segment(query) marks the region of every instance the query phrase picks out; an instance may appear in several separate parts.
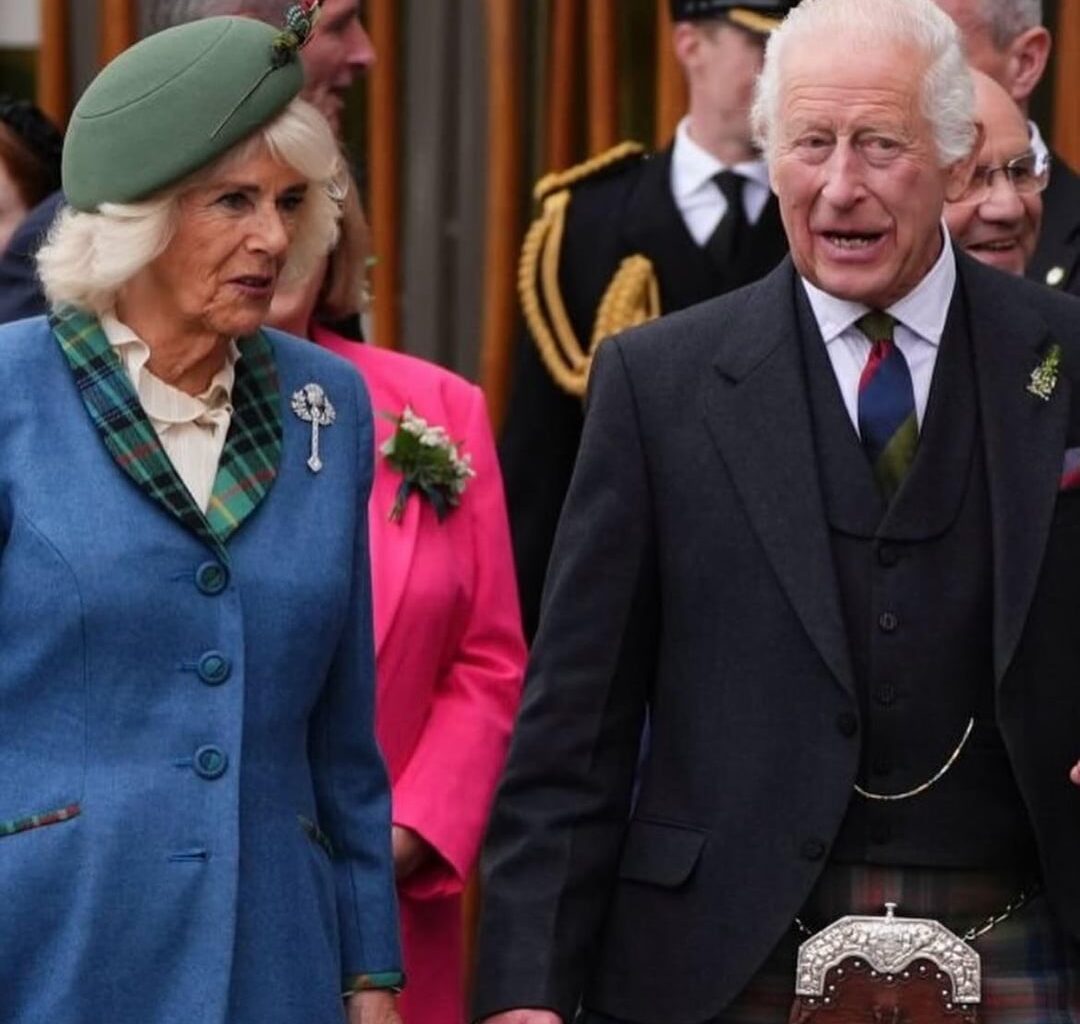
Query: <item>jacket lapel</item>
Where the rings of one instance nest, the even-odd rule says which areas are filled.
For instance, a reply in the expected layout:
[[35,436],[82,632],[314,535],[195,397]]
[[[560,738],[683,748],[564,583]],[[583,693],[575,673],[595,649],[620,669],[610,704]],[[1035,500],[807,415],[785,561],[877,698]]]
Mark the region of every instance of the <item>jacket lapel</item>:
[[153,501],[213,549],[222,560],[228,560],[225,542],[262,501],[275,477],[281,450],[280,402],[272,349],[261,334],[239,341],[242,357],[238,362],[233,392],[234,411],[206,516],[195,503],[164,450],[117,355],[95,317],[69,307],[53,312],[50,322],[90,418],[117,466]]
[[237,342],[242,356],[237,363],[232,395],[233,413],[207,510],[206,518],[215,536],[224,544],[255,510],[266,496],[277,475],[282,446],[281,402],[275,363],[270,343],[261,332]]
[[854,693],[854,677],[838,591],[815,456],[804,373],[798,340],[794,293],[796,283],[791,261],[786,259],[775,272],[745,291],[742,305],[722,327],[722,339],[715,363],[716,377],[706,385],[705,412],[707,423],[772,567],[809,636],[834,676],[847,691]]
[[228,561],[225,551],[172,465],[140,403],[126,372],[95,317],[67,306],[50,314],[50,324],[70,367],[80,395],[94,425],[117,466],[155,503],[212,547],[221,558]]
[[1041,363],[1055,343],[1046,324],[1017,299],[1014,289],[1001,287],[1001,277],[958,254],[961,286],[965,288],[982,416],[993,529],[994,583],[994,658],[996,679],[1000,682],[1014,654],[1035,589],[1055,505],[1065,443],[1071,392],[1070,381],[1062,374],[1047,402],[1028,392],[1032,371]]

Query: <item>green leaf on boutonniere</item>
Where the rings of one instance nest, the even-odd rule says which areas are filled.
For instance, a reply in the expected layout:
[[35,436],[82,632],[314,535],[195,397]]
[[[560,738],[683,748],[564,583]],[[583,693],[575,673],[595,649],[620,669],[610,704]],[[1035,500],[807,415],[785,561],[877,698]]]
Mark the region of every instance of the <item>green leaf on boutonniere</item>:
[[400,415],[382,414],[396,425],[394,432],[379,448],[389,466],[402,474],[403,479],[397,490],[389,516],[392,521],[401,522],[409,495],[415,491],[431,504],[440,523],[458,505],[470,479],[475,476],[470,456],[461,452],[459,443],[451,441],[443,427],[430,425],[407,405]]
[[1061,349],[1059,345],[1053,344],[1037,367],[1032,371],[1027,388],[1028,393],[1044,401],[1049,401],[1056,387],[1061,363]]

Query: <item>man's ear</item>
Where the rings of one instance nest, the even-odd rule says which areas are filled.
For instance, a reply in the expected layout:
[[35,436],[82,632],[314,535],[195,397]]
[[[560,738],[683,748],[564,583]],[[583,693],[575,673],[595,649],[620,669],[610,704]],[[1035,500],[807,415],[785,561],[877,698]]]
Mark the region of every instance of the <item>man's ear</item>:
[[986,135],[984,126],[981,121],[975,121],[976,138],[968,155],[950,164],[946,170],[945,197],[948,202],[955,202],[962,198],[969,186],[977,164],[978,156],[982,149]]
[[672,35],[673,48],[676,58],[687,75],[696,62],[701,46],[702,41],[700,31],[693,23],[686,21],[680,21],[673,24]]
[[1014,100],[1025,110],[1030,97],[1044,74],[1049,58],[1052,42],[1050,32],[1044,26],[1036,26],[1019,34],[1008,47],[1007,73],[1007,81],[1003,83]]

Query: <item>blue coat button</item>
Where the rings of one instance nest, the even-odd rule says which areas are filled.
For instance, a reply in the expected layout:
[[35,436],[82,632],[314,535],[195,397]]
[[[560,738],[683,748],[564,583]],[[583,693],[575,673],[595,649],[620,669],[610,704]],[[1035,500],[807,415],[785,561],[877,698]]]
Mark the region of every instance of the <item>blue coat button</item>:
[[198,590],[206,596],[217,596],[224,591],[228,585],[229,575],[227,568],[216,561],[207,561],[199,566],[196,571],[195,580]]
[[213,780],[219,778],[225,773],[228,763],[227,755],[218,747],[214,745],[204,745],[196,750],[193,761],[194,771],[201,777],[208,780]]
[[216,686],[225,682],[231,674],[231,660],[220,652],[213,650],[205,653],[200,657],[197,666],[197,673],[200,680],[207,685]]

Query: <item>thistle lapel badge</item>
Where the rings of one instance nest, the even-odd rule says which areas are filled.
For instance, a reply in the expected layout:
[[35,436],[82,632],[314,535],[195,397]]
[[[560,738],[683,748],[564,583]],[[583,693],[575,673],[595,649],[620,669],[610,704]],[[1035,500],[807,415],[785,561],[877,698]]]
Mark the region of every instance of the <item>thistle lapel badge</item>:
[[307,461],[308,468],[314,473],[318,473],[324,466],[320,456],[320,428],[332,425],[336,418],[336,410],[320,385],[310,382],[291,396],[291,408],[295,415],[303,421],[311,424],[311,453]]
[[1055,343],[1032,372],[1026,390],[1034,396],[1045,402],[1049,401],[1056,387],[1059,374],[1061,358],[1061,347]]

